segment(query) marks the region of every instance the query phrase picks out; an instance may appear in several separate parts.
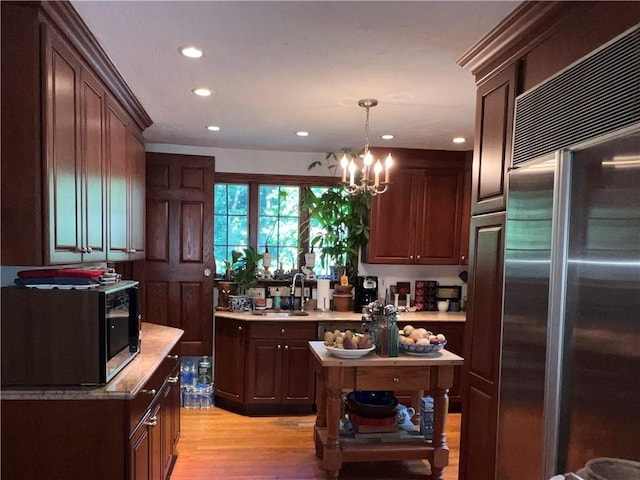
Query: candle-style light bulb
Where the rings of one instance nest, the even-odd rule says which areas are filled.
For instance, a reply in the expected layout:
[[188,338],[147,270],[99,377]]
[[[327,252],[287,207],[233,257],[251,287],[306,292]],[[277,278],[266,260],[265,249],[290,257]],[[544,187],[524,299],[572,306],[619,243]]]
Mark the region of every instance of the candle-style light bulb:
[[389,171],[393,164],[393,160],[391,154],[389,154],[386,159],[385,162],[385,171],[384,182],[386,183],[390,182],[390,175]]
[[374,169],[375,178],[374,182],[374,186],[378,186],[379,184],[379,177],[383,167],[379,159],[375,164]]
[[350,185],[354,185],[354,176],[356,168],[356,166],[352,159],[351,161],[348,168],[349,169],[350,177],[349,183]]
[[367,181],[369,181],[370,167],[373,162],[373,157],[369,151],[367,150],[364,156],[363,161],[363,178]]
[[342,182],[344,183],[346,182],[346,178],[348,163],[349,162],[346,155],[347,154],[343,155],[343,156],[341,160],[342,174]]

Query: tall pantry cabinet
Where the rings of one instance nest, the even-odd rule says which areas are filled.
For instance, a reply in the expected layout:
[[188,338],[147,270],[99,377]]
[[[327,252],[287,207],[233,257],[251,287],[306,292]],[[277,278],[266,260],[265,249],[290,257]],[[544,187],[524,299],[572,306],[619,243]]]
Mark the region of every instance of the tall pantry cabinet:
[[502,319],[504,246],[508,173],[511,166],[511,142],[513,131],[515,98],[558,72],[631,27],[640,22],[640,9],[635,2],[525,2],[457,61],[475,76],[477,85],[477,100],[472,185],[469,267],[469,283],[462,380],[463,413],[461,431],[460,480],[496,479],[497,420],[499,416],[499,395]]
[[[1,2],[2,92],[2,265],[47,265],[141,259],[145,253],[132,252],[140,242],[140,232],[144,232],[144,208],[133,204],[144,190],[144,157],[142,144],[129,146],[131,136],[141,140],[141,132],[150,125],[151,121],[75,11],[68,2]],[[111,105],[120,111],[124,129],[120,137],[110,136],[108,113]],[[122,199],[128,204],[123,216],[112,204]],[[115,232],[127,239],[124,246],[114,245]]]

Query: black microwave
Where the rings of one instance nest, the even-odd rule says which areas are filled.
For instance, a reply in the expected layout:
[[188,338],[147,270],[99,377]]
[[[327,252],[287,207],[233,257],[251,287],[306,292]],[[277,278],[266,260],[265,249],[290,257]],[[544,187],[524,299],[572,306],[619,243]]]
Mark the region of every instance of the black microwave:
[[138,292],[138,281],[122,281],[89,289],[41,289],[21,287],[5,287],[1,291],[2,315],[1,330],[2,338],[1,367],[2,385],[97,385],[106,384],[140,352],[140,322]]

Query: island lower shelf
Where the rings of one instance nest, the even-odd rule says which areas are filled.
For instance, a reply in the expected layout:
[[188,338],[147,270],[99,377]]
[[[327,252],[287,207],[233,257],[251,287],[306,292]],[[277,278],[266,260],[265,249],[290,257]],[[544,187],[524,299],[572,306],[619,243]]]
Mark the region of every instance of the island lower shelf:
[[[377,441],[354,438],[350,436],[340,436],[339,439],[340,448],[343,462],[358,462],[375,461],[384,457],[385,460],[393,461],[414,460],[426,459],[431,461],[433,458],[434,448],[431,442],[424,439],[420,433],[416,431],[414,435],[410,435],[406,438],[400,438],[396,440],[383,440]],[[327,443],[328,433],[326,428],[318,428],[315,430],[316,442],[324,447]]]

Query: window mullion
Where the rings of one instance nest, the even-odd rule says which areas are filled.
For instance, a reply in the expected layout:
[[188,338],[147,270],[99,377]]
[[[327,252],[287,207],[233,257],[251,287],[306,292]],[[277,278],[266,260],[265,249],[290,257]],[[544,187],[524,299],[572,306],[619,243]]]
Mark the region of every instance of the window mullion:
[[249,245],[253,246],[259,253],[261,251],[258,245],[258,229],[259,199],[259,185],[258,181],[251,181],[249,184],[249,206],[248,219],[249,223],[248,227],[249,239]]

